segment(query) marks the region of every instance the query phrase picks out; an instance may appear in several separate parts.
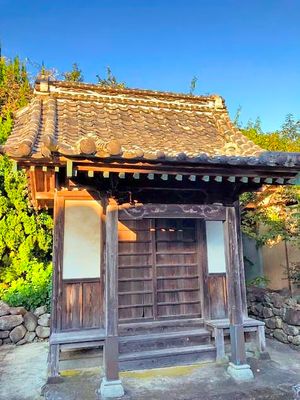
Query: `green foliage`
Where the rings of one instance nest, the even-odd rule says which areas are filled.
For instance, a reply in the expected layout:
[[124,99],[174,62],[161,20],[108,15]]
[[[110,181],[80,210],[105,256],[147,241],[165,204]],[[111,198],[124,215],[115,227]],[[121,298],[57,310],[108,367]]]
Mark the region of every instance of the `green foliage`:
[[28,272],[24,279],[22,276],[12,281],[8,289],[3,292],[2,299],[12,306],[23,306],[28,310],[33,310],[41,305],[46,305],[49,311],[51,307],[51,298],[52,282],[51,278],[52,272],[52,268],[51,264],[45,265],[36,261],[32,261],[28,263]]
[[[6,156],[0,156],[0,297],[6,300],[13,305],[24,305],[30,309],[49,301],[49,287],[51,280],[51,269],[50,260],[52,244],[52,219],[46,212],[35,212],[30,205],[28,197],[27,180],[25,174],[20,171],[14,171],[12,162]],[[29,82],[25,66],[17,58],[11,61],[1,57],[0,62],[0,139],[1,143],[6,140],[10,133],[13,123],[13,113],[19,108],[27,104],[31,96],[32,91]]]
[[77,63],[74,63],[71,71],[63,73],[64,80],[70,82],[83,82],[84,78],[82,72]]
[[264,276],[258,276],[253,279],[246,282],[247,286],[252,286],[261,287],[263,288],[267,286],[270,282],[270,280]]
[[[284,186],[286,187],[266,188],[262,193],[246,193],[241,197],[242,205],[244,208],[242,215],[242,227],[244,232],[257,241],[258,245],[262,245],[266,244],[271,245],[275,244],[281,240],[285,240],[300,243],[300,188],[296,186]],[[255,123],[250,122],[242,131],[248,138],[267,151],[277,151],[300,152],[300,121],[296,120],[293,115],[288,114],[280,130],[266,134],[262,131],[259,118]],[[251,208],[247,207],[252,204]]]
[[98,75],[96,75],[96,76],[98,80],[98,85],[102,87],[107,87],[123,89],[127,87],[126,86],[125,83],[121,82],[118,82],[116,77],[113,75],[111,70],[109,66],[107,68],[107,74],[106,78],[102,78]]
[[190,86],[189,94],[192,95],[194,94],[196,87],[198,79],[196,76],[194,76],[191,81]]

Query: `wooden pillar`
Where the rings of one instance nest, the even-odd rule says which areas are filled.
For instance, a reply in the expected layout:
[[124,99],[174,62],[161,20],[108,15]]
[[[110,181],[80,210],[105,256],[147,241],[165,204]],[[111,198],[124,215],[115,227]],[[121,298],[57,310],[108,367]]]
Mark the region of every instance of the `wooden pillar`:
[[110,397],[108,398],[121,397],[124,393],[121,381],[119,380],[118,351],[118,208],[117,204],[109,204],[106,209],[106,250],[105,254],[106,258],[105,273],[105,327],[106,335],[104,349],[104,369],[105,375],[102,381],[100,391],[103,398]]
[[239,254],[240,261],[239,265],[240,269],[241,293],[242,299],[242,307],[244,319],[248,317],[247,302],[246,284],[245,277],[244,260],[244,256],[242,238],[241,224],[240,203],[238,199],[234,204],[236,215],[237,234],[238,238]]
[[242,289],[241,282],[239,244],[237,228],[237,219],[235,207],[227,207],[226,210],[225,233],[225,242],[226,260],[227,276],[228,298],[228,309],[230,325],[231,355],[231,361],[228,370],[232,377],[238,380],[248,380],[254,378],[250,368],[246,363],[245,337],[244,339]]
[[48,360],[48,383],[55,383],[60,381],[59,372],[59,362],[60,346],[51,344],[51,334],[61,330],[61,313],[62,301],[61,284],[60,286],[62,270],[63,250],[64,226],[64,198],[55,190],[54,203],[54,221],[53,244],[53,264],[52,287],[52,297],[51,330],[49,351]]

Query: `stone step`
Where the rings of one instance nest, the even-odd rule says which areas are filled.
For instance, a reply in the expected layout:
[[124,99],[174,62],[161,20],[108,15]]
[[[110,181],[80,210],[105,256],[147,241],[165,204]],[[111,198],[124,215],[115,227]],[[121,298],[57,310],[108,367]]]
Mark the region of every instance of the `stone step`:
[[174,348],[167,348],[155,350],[128,353],[119,355],[119,366],[120,370],[136,370],[156,368],[179,365],[185,365],[192,364],[196,362],[205,361],[205,362],[209,361],[214,362],[216,358],[215,346],[211,344],[203,344],[203,345]]
[[124,336],[119,338],[119,350],[120,354],[130,352],[171,348],[177,348],[195,345],[206,344],[210,342],[210,332],[203,328],[197,328],[199,329],[188,330],[159,332],[143,334],[132,336],[134,335]]

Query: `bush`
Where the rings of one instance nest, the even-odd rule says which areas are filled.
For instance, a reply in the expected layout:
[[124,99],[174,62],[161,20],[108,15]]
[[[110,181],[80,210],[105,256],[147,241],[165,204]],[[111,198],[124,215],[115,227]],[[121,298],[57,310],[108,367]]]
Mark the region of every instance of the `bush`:
[[22,306],[29,310],[33,310],[42,305],[47,305],[48,311],[50,311],[51,302],[52,280],[52,264],[45,265],[36,261],[32,261],[28,267],[27,270],[26,278],[20,277],[11,282],[7,289],[3,283],[0,287],[0,297],[11,306]]

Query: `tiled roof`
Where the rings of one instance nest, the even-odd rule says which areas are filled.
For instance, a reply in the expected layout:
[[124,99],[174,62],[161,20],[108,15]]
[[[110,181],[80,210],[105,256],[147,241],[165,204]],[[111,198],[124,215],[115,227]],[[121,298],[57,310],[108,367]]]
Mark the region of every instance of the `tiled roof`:
[[36,83],[34,97],[30,104],[17,113],[13,131],[2,150],[16,159],[21,158],[49,159],[53,156],[72,156],[88,158],[116,158],[154,160],[200,161],[221,162],[235,164],[247,159],[250,164],[263,157],[264,151],[244,136],[230,121],[226,107],[222,98],[218,96],[197,96],[133,89],[122,89],[104,88],[97,85],[51,81],[44,80]]

